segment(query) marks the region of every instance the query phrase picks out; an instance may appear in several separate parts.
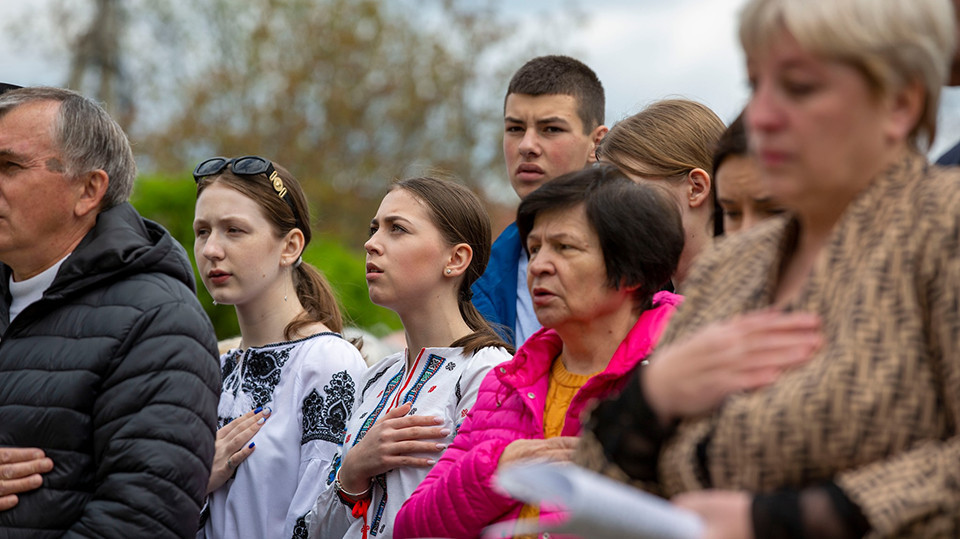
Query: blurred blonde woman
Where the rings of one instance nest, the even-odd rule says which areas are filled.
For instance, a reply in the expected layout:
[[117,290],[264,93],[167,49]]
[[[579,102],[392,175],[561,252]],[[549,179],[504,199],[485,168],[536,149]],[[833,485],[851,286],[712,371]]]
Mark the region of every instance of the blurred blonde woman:
[[746,108],[747,133],[767,187],[789,212],[729,238],[702,259],[687,281],[686,301],[669,325],[661,346],[617,399],[598,407],[588,425],[578,460],[657,492],[704,517],[707,537],[960,537],[960,200],[960,171],[929,166],[922,146],[935,135],[937,104],[955,46],[954,15],[950,0],[750,0],[741,14],[740,31],[753,93]]

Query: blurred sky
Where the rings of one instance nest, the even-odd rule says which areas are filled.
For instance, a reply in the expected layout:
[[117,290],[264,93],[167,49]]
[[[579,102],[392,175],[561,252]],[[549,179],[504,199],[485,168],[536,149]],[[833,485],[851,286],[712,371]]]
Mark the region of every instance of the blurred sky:
[[[681,96],[706,103],[727,123],[737,115],[746,101],[748,92],[742,55],[736,37],[737,14],[744,0],[610,0],[602,3],[570,0],[586,17],[568,36],[537,35],[544,30],[537,20],[564,3],[553,0],[527,0],[523,2],[505,0],[502,7],[504,20],[515,29],[517,43],[542,40],[560,44],[542,52],[570,54],[583,60],[596,71],[606,88],[608,125],[643,108],[647,104],[660,98]],[[28,84],[61,84],[65,78],[67,57],[54,57],[28,43],[15,43],[9,35],[0,31],[0,81]],[[942,106],[940,134],[930,153],[935,157],[960,138],[960,88],[945,90]],[[40,13],[50,0],[0,0],[0,12],[11,18],[25,12]]]

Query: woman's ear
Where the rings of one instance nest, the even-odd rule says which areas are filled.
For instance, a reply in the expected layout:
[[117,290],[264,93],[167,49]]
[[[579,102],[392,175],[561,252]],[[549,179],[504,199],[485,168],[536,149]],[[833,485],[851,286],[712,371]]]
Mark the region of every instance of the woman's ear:
[[710,194],[712,187],[712,181],[710,176],[707,172],[700,168],[695,168],[687,174],[685,189],[685,199],[688,205],[693,208],[698,207],[710,200]]
[[892,141],[907,140],[913,130],[922,120],[926,95],[923,85],[920,81],[914,80],[898,90],[893,92],[887,99],[887,105],[889,113],[885,129],[888,139]]
[[642,288],[642,284],[638,283],[639,284],[627,285],[626,282],[626,278],[621,280],[620,289],[627,293],[632,295],[634,293],[638,290]]
[[281,266],[288,266],[293,265],[301,255],[305,245],[305,240],[302,231],[298,228],[293,228],[283,237],[283,248],[281,252]]
[[465,273],[471,262],[473,254],[472,249],[467,243],[461,243],[452,247],[450,256],[444,268],[444,276],[451,277],[456,277]]

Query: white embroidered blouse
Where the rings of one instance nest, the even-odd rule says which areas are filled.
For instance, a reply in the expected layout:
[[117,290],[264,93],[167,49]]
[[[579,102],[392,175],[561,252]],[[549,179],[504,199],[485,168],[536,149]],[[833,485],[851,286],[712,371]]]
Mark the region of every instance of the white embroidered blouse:
[[302,339],[243,350],[233,349],[221,356],[223,387],[218,408],[218,428],[257,407],[270,407],[273,411],[259,432],[254,436],[255,450],[237,469],[233,478],[209,496],[198,538],[216,539],[246,537],[275,538],[306,537],[304,517],[326,485],[322,479],[341,443],[356,391],[355,381],[365,372],[366,366],[358,350],[338,334],[325,332]]
[[[402,504],[426,476],[431,468],[398,468],[375,478],[372,483],[371,502],[365,517],[355,518],[346,504],[342,503],[333,486],[334,477],[344,455],[363,437],[372,425],[389,410],[409,402],[414,403],[410,415],[434,415],[443,418],[443,426],[451,429],[451,435],[436,442],[447,444],[451,442],[470,408],[475,402],[481,381],[492,367],[513,358],[504,348],[487,347],[465,357],[462,348],[428,348],[421,350],[411,370],[406,369],[405,352],[390,355],[371,367],[358,382],[358,396],[348,423],[341,455],[337,455],[319,482],[326,487],[321,493],[306,520],[310,538],[362,538],[365,526],[369,538],[392,538],[393,521]],[[425,456],[437,460],[442,453],[432,453]]]

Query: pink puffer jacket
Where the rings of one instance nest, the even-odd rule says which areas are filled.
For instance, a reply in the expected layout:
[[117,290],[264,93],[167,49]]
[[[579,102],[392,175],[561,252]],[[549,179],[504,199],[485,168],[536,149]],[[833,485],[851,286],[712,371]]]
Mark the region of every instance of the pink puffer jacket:
[[[494,367],[481,383],[477,400],[451,446],[402,507],[395,521],[394,537],[398,539],[424,537],[472,538],[478,536],[485,526],[517,516],[523,504],[500,494],[491,484],[504,448],[513,440],[543,438],[543,416],[552,361],[560,354],[562,342],[554,330],[542,329],[529,338],[517,352],[513,360]],[[575,396],[567,412],[562,436],[577,436],[580,431],[580,414],[588,403],[619,390],[625,383],[625,375],[650,352],[682,297],[666,292],[654,295],[654,307],[643,313],[614,354],[606,369],[589,380]]]

